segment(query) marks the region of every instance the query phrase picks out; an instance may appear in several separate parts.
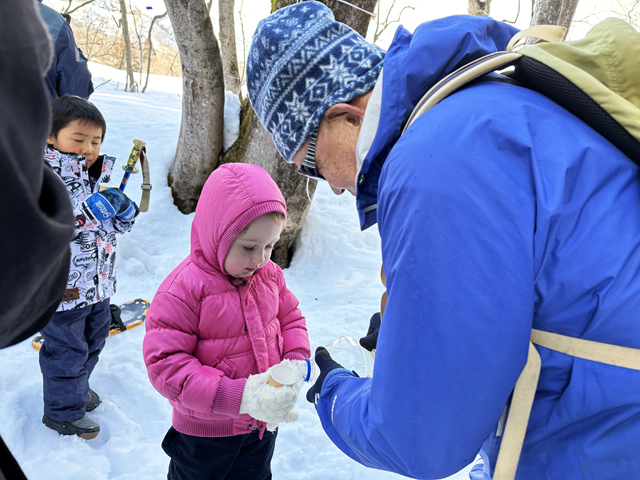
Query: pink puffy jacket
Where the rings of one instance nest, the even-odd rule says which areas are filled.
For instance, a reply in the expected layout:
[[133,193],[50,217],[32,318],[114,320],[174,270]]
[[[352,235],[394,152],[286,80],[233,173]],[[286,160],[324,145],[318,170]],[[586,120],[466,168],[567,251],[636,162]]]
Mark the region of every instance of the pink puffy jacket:
[[247,376],[263,372],[283,359],[301,359],[310,357],[310,347],[304,318],[298,308],[298,300],[286,287],[282,270],[270,261],[244,282],[228,275],[223,268],[225,257],[237,235],[254,219],[266,213],[276,211],[286,213],[285,201],[277,186],[265,170],[258,166],[246,164],[226,164],[215,170],[206,182],[197,206],[191,233],[191,253],[161,284],[148,312],[143,349],[144,358],[151,384],[173,405],[173,425],[176,430],[194,436],[221,437],[248,433],[255,428],[263,428],[264,424],[246,414],[238,415]]

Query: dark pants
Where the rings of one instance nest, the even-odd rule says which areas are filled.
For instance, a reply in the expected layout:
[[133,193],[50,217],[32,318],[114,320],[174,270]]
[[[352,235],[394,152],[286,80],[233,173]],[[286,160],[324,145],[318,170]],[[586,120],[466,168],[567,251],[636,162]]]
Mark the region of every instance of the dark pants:
[[39,359],[43,380],[44,413],[55,421],[73,421],[83,417],[88,396],[89,378],[98,360],[99,353],[103,348],[109,333],[111,314],[110,316],[109,298],[98,303],[79,309],[56,313],[48,325],[41,330],[44,342],[39,354]]
[[262,439],[259,438],[259,430],[254,430],[249,434],[226,437],[199,437],[183,434],[171,427],[162,442],[162,448],[171,459],[167,480],[268,480],[272,478],[270,465],[274,450],[277,432],[265,431]]

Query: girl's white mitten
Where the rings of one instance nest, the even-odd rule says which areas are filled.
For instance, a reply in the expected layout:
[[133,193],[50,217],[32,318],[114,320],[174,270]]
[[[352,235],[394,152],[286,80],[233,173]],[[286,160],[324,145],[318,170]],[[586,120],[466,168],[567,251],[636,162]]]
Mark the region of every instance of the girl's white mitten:
[[269,424],[277,424],[282,422],[291,423],[298,420],[298,412],[292,411],[296,404],[301,386],[301,381],[291,386],[276,387],[266,384],[270,376],[269,371],[263,373],[249,376],[245,385],[241,401],[240,409],[239,413],[249,415],[257,420],[265,422]]

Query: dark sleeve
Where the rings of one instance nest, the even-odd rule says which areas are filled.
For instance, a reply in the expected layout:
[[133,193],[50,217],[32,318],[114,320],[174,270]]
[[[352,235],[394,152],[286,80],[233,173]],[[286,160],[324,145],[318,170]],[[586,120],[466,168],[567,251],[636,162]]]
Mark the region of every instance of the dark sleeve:
[[76,95],[88,99],[94,90],[91,75],[87,65],[87,60],[77,46],[70,26],[64,21],[54,47],[55,49],[56,89],[58,97],[67,94]]
[[0,238],[0,348],[17,343],[29,337],[47,323],[59,304],[66,286],[70,255],[69,244],[74,232],[72,210],[65,187],[52,170],[44,163],[43,152],[50,121],[49,103],[42,76],[47,71],[51,56],[51,49],[46,32],[37,12],[35,1],[3,0],[0,4],[0,223],[2,230]]
[[18,464],[0,436],[0,480],[27,480]]

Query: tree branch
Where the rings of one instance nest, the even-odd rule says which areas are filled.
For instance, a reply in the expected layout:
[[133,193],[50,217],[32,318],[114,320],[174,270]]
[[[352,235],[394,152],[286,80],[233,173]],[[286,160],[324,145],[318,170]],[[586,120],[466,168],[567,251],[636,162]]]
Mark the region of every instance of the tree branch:
[[151,57],[153,49],[152,38],[152,32],[155,21],[167,15],[167,10],[165,13],[161,15],[154,16],[151,22],[148,35],[149,48],[148,52],[147,65],[147,73],[145,83],[141,93],[145,93],[148,83],[149,78],[151,61]]
[[514,20],[512,21],[505,19],[503,19],[503,22],[508,23],[515,24],[517,21],[518,20],[521,9],[521,0],[518,0],[518,8],[516,16]]
[[64,13],[66,14],[70,14],[87,5],[94,2],[96,0],[88,0],[71,10],[67,9],[69,8],[71,4],[71,0],[69,1],[69,5],[67,8]]
[[380,6],[380,2],[378,2],[378,13],[376,27],[376,31],[374,32],[373,43],[375,43],[385,30],[391,25],[395,23],[399,23],[402,15],[405,9],[415,10],[415,7],[411,6],[404,6],[399,13],[397,20],[389,20],[390,14],[395,5],[396,1],[397,0],[393,0],[392,4],[387,12],[384,22],[381,23],[379,19]]

